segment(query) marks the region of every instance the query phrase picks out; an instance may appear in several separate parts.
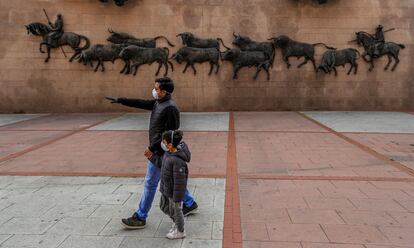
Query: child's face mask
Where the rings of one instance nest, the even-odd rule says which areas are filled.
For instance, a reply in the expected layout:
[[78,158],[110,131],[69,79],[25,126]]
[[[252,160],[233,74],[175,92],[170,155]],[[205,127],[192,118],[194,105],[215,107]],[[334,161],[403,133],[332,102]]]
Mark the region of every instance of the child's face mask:
[[162,141],[161,143],[161,147],[165,152],[169,151],[169,150],[166,144]]

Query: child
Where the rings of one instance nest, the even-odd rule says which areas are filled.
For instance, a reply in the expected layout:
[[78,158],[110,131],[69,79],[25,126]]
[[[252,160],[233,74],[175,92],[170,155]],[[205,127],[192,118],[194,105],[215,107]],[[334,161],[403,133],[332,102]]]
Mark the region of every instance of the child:
[[161,145],[164,151],[166,151],[162,159],[161,176],[160,190],[162,194],[160,204],[161,211],[170,216],[174,223],[168,234],[165,236],[169,239],[180,239],[185,238],[183,208],[183,202],[187,187],[188,171],[187,162],[190,162],[191,154],[186,144],[182,142],[183,132],[178,130],[179,131],[168,131],[163,133]]

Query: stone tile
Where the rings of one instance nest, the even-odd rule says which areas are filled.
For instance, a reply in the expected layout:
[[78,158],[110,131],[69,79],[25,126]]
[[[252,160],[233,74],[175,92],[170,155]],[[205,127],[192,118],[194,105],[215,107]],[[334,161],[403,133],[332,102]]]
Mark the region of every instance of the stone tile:
[[138,243],[140,248],[155,248],[153,247],[162,248],[180,248],[183,241],[181,240],[169,240],[164,237],[162,238],[144,238],[130,237],[126,237],[123,241],[119,247],[120,248],[136,248]]
[[183,241],[182,248],[221,248],[222,246],[222,241],[220,240],[206,240],[188,239],[184,239]]
[[368,199],[350,199],[350,200],[359,210],[380,211],[404,211],[405,209],[395,201],[393,200],[388,200]]
[[76,204],[73,204],[69,205],[57,205],[51,209],[46,212],[42,217],[46,218],[55,219],[59,219],[67,217],[76,217],[80,218],[82,217],[86,218],[90,216],[98,207],[98,205],[86,205]]
[[49,220],[38,218],[29,218],[25,217],[27,218],[14,218],[10,220],[4,224],[0,226],[0,234],[43,234],[50,228],[57,223],[56,222],[55,220]]
[[402,200],[397,200],[397,202],[407,210],[411,212],[414,212],[414,200],[410,201],[412,200],[408,201]]
[[0,114],[0,126],[8,125],[20,122],[21,121],[29,120],[32,119],[44,116],[47,116],[44,114]]
[[399,226],[399,223],[390,216],[385,212],[381,211],[374,211],[370,210],[366,211],[357,211],[343,210],[339,210],[338,212],[339,214],[347,224],[354,225],[358,225],[381,226]]
[[142,193],[144,189],[144,185],[128,184],[124,185],[122,184],[112,193],[117,194],[123,194],[138,193]]
[[199,209],[198,213],[189,217],[190,220],[191,218],[191,221],[224,221],[224,208],[222,207],[213,208],[211,207],[204,207],[204,205],[200,205],[199,203]]
[[33,119],[23,122],[14,124],[11,128],[18,130],[78,130],[89,126],[102,121],[112,118],[116,116],[116,114],[102,114],[104,113],[94,114],[89,113],[87,114],[79,114],[77,113],[69,114],[52,114]]
[[213,222],[213,228],[212,235],[212,239],[217,240],[222,240],[223,238],[223,222]]
[[242,239],[244,240],[257,241],[268,241],[270,240],[266,225],[266,223],[261,222],[257,223],[249,222],[242,222]]
[[413,232],[414,234],[414,228],[398,227],[380,227],[381,232],[383,232],[393,245],[404,246],[413,246],[414,242],[414,237]]
[[85,199],[82,203],[83,204],[102,204],[117,205],[121,205],[125,203],[131,196],[131,194],[115,194],[97,193],[93,193]]
[[330,111],[328,112],[304,112],[304,114],[333,129],[338,132],[368,132],[391,133],[414,133],[414,116],[406,113],[396,112],[359,112],[355,111],[351,112],[338,112]]
[[[185,221],[185,228],[186,234],[189,239],[201,239],[208,240],[212,239],[212,231],[213,223],[211,222]],[[171,227],[172,223],[171,221],[162,221],[162,222],[158,230],[157,229],[156,237],[165,237]]]
[[49,184],[54,185],[85,185],[102,184],[107,182],[110,178],[111,177],[81,177],[83,176],[75,177],[66,177],[56,176],[58,177],[51,176],[47,176],[49,177],[44,177],[38,180],[37,179],[37,183],[39,181]]
[[305,241],[312,242],[329,242],[329,241],[320,226],[316,224],[285,224],[267,223],[267,227],[270,239],[270,240],[274,241],[295,242]]
[[243,247],[246,248],[302,248],[301,244],[297,242],[274,242],[268,241],[264,242],[256,241],[243,241]]
[[50,202],[35,201],[29,198],[27,199],[31,201],[15,203],[2,211],[1,210],[1,214],[4,215],[16,217],[39,217],[46,213],[49,210],[54,207],[55,204],[50,205]]
[[1,234],[0,237],[0,245],[5,241],[11,237],[13,235],[7,235]]
[[327,132],[326,130],[320,127],[314,123],[304,118],[297,113],[293,112],[234,112],[235,124],[235,129],[238,131],[316,131]]
[[388,240],[376,227],[370,226],[365,226],[343,225],[322,225],[322,227],[331,242],[338,243],[363,244],[391,244]]
[[314,224],[342,224],[344,223],[336,211],[332,210],[323,210],[303,209],[289,209],[288,212],[293,224],[307,224],[305,223]]
[[112,177],[105,183],[109,184],[113,184],[130,185],[143,185],[144,181],[144,178],[138,177],[130,177],[132,178],[124,177]]
[[[99,235],[106,236],[113,236],[140,237],[144,238],[147,237],[155,237],[161,222],[161,218],[155,218],[151,215],[147,220],[146,226],[144,229],[138,230],[131,230],[125,229],[121,222],[121,218],[113,218],[105,227],[99,234]],[[124,218],[126,217],[128,216],[124,216]]]
[[302,248],[366,248],[362,245],[344,244],[337,244],[315,243],[302,243]]
[[346,198],[323,198],[305,197],[305,199],[311,209],[317,209],[338,210],[343,210],[356,209],[356,207]]
[[59,247],[60,248],[84,248],[89,247],[110,248],[115,248],[119,247],[122,242],[123,238],[121,237],[113,237],[91,236],[84,236],[72,235],[62,243]]
[[109,223],[110,219],[102,217],[103,218],[78,218],[66,217],[59,221],[53,228],[48,231],[49,234],[62,234],[60,233],[79,235],[96,235],[103,230],[105,226]]
[[133,208],[127,207],[123,205],[101,205],[97,207],[97,209],[89,216],[91,217],[95,217],[120,218],[125,218],[131,216],[135,212],[135,208]]
[[389,215],[393,218],[403,227],[414,227],[414,213],[402,212],[388,212]]
[[23,248],[21,247],[28,248],[53,248],[57,247],[66,239],[68,235],[64,234],[52,235],[22,235],[18,234],[20,235],[15,235],[3,243],[1,247],[10,248]]

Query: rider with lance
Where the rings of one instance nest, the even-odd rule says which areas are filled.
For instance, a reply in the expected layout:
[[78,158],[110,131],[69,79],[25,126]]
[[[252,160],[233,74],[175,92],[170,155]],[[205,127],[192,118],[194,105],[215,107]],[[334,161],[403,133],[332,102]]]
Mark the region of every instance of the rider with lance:
[[59,14],[58,13],[57,18],[54,24],[52,24],[45,11],[45,14],[52,29],[50,33],[48,34],[47,39],[47,43],[52,47],[57,47],[59,46],[58,42],[61,36],[63,35],[64,31],[63,29],[64,25],[63,19],[61,14]]
[[374,57],[379,57],[384,46],[385,41],[385,37],[382,25],[378,25],[377,29],[376,27],[376,32],[374,35],[375,44],[373,44],[373,53]]

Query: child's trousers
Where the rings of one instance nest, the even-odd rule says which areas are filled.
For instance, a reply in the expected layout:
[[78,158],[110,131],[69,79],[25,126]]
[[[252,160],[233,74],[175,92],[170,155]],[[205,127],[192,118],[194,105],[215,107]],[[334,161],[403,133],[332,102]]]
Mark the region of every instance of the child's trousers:
[[184,223],[183,206],[183,202],[174,202],[172,198],[169,198],[163,195],[161,195],[160,206],[161,210],[167,215],[171,218],[176,225],[178,231],[183,232],[184,232]]

